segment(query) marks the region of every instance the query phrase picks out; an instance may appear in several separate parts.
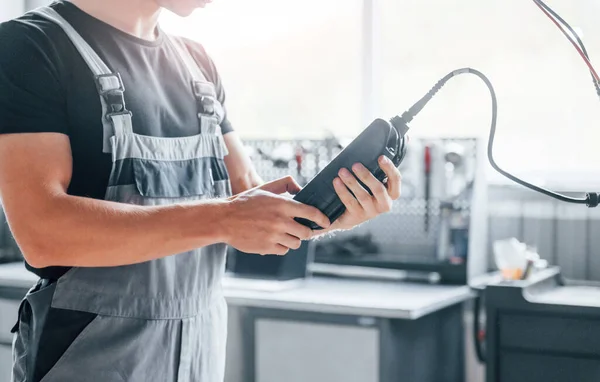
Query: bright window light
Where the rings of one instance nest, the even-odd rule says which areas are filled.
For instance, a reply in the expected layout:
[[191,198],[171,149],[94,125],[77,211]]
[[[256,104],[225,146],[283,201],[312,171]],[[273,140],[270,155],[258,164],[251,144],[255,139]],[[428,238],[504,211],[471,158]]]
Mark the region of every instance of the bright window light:
[[249,2],[244,0],[218,0],[184,20],[168,12],[162,16],[161,25],[166,30],[201,42],[215,61],[224,83],[227,96],[226,106],[236,130],[244,137],[294,138],[299,137],[322,137],[330,132],[340,135],[355,135],[361,130],[361,20],[362,0],[261,0]]

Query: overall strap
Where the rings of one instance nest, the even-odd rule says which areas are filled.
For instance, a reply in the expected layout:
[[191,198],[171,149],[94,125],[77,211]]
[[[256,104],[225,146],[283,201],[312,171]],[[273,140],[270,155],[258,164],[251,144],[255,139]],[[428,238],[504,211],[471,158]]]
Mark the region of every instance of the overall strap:
[[103,151],[107,154],[111,152],[110,138],[114,135],[128,134],[132,133],[132,115],[126,108],[124,96],[125,89],[120,74],[112,71],[81,36],[60,14],[50,7],[40,7],[29,12],[42,17],[56,24],[61,27],[73,44],[89,67],[93,74],[96,86],[102,106],[102,121],[104,133]]
[[169,40],[175,48],[186,67],[188,71],[191,75],[194,81],[203,82],[207,82],[206,78],[182,40],[169,35],[168,38]]
[[192,78],[191,89],[196,101],[201,128],[201,132],[205,134],[214,134],[215,124],[212,120],[217,119],[217,126],[223,117],[223,108],[217,100],[216,91],[213,84],[208,81],[197,63],[183,41],[179,38],[168,36],[168,39],[177,51],[178,55],[185,65]]

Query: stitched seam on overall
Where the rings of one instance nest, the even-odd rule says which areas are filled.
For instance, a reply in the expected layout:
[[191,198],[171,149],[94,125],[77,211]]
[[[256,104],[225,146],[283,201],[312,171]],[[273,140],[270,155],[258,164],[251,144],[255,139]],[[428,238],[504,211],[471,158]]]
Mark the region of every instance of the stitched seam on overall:
[[213,134],[201,133],[189,136],[177,137],[167,137],[155,136],[145,135],[134,133],[129,134],[134,135],[143,139],[160,140],[169,141],[182,140],[186,141],[200,138],[205,139],[212,139],[217,137],[221,134]]
[[[166,296],[158,294],[156,298],[143,296],[135,294],[129,293],[125,294],[121,293],[114,293],[99,292],[83,288],[80,288],[69,285],[67,288],[67,290],[75,291],[92,294],[110,296],[121,297],[126,296],[133,297],[144,300],[155,301],[169,301],[171,302],[176,301],[180,302],[182,301],[193,300],[198,295],[188,297],[180,298],[175,298],[171,296]],[[215,293],[210,293],[211,300],[213,299],[213,295],[217,295],[222,294],[219,290]],[[222,284],[218,284],[217,287],[220,285]]]

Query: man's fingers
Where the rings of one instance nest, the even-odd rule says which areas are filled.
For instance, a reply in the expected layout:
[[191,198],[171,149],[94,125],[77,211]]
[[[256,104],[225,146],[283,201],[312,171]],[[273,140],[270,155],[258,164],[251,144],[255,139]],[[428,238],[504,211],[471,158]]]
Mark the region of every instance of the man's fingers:
[[289,211],[293,217],[299,218],[303,218],[311,221],[317,224],[323,228],[328,228],[331,224],[329,218],[318,209],[315,207],[293,201],[293,208]]
[[298,193],[302,188],[292,176],[287,176],[289,177],[289,181],[287,184],[287,192],[294,195]]
[[370,194],[362,187],[356,178],[352,173],[346,169],[340,169],[339,175],[344,184],[348,187],[355,197],[360,203],[364,208],[370,208],[372,203],[372,198]]
[[281,185],[282,179],[279,179],[265,183],[259,187],[258,186],[259,189],[273,193],[279,194],[278,190],[281,189]]
[[301,240],[298,238],[294,236],[287,234],[283,234],[278,241],[278,244],[290,249],[294,250],[299,248],[301,244]]
[[278,244],[274,246],[270,254],[271,255],[277,255],[282,256],[286,254],[289,250],[289,248],[284,246],[280,244]]
[[391,199],[395,200],[399,198],[401,194],[401,175],[399,171],[389,159],[384,156],[379,158],[379,163],[381,168],[387,176],[387,187],[388,193]]
[[296,194],[301,190],[301,186],[290,176],[287,176],[270,182],[268,182],[261,186],[259,188],[265,191],[277,194],[282,194],[288,192],[292,194]]
[[335,191],[342,202],[346,208],[350,213],[357,214],[360,212],[361,208],[360,204],[356,198],[350,192],[340,178],[335,178],[333,183]]
[[386,188],[381,181],[380,181],[365,167],[362,164],[358,163],[353,166],[353,171],[356,175],[358,179],[362,181],[371,191],[377,199],[381,199],[387,197],[387,193]]
[[287,224],[286,229],[287,233],[301,240],[309,240],[313,235],[313,231],[309,228],[293,220],[289,220]]
[[375,198],[374,201],[371,197],[369,205],[365,206],[365,210],[370,214],[386,212],[390,210],[392,204],[392,200],[388,193],[388,190],[384,184],[379,180],[365,167],[362,164],[358,163],[353,166],[353,170],[359,179],[368,187]]

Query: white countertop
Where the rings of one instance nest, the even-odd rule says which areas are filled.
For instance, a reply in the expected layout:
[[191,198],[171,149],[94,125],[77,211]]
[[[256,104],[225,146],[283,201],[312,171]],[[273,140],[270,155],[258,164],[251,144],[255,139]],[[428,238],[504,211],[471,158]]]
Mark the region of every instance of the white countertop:
[[584,307],[600,307],[600,287],[590,286],[562,286],[532,297],[528,297],[528,301],[533,303],[557,305],[566,305]]
[[[446,286],[394,281],[384,282],[313,277],[294,284],[271,282],[256,280],[240,280],[226,277],[224,284],[225,295],[229,305],[236,306],[318,312],[323,313],[353,315],[362,315],[374,317],[406,319],[416,319],[425,315],[472,298],[472,293],[468,286]],[[26,270],[22,263],[0,264],[0,287],[28,289],[37,281],[37,277]]]

